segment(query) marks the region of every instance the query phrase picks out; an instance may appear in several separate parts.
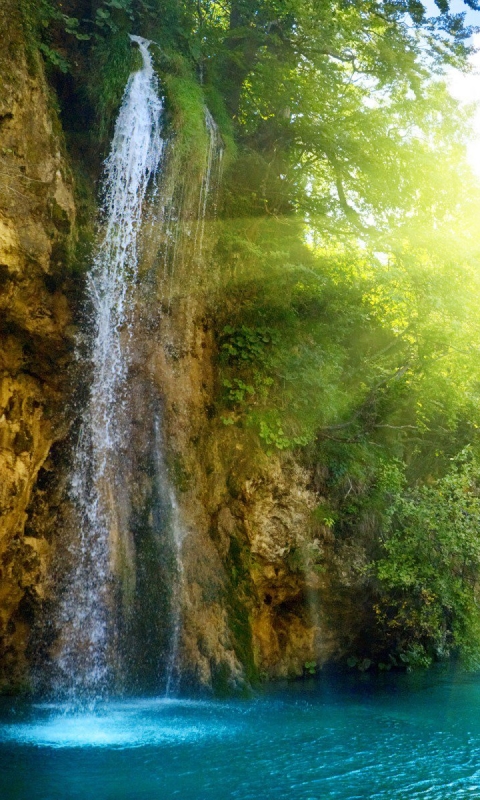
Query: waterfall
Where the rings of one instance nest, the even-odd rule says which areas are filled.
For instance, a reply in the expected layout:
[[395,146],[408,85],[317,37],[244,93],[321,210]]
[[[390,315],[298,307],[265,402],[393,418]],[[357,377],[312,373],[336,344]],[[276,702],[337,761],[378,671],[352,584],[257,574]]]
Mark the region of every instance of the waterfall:
[[181,670],[183,610],[187,593],[182,551],[188,528],[184,526],[164,445],[164,377],[151,366],[161,353],[188,352],[188,341],[194,326],[195,300],[208,251],[206,221],[214,217],[224,147],[216,125],[208,110],[204,109],[206,140],[204,158],[191,173],[182,148],[177,149],[175,136],[170,137],[166,148],[162,133],[163,108],[147,40],[132,36],[140,51],[144,66],[129,77],[104,170],[100,232],[87,285],[91,314],[89,354],[91,381],[70,477],[69,510],[59,546],[58,595],[51,652],[54,693],[75,703],[89,703],[123,689],[177,692]]
[[185,320],[184,341],[188,338],[195,313],[195,298],[202,290],[208,293],[211,288],[208,284],[212,277],[206,268],[206,222],[216,218],[218,189],[221,181],[224,147],[218,128],[208,108],[204,106],[203,113],[207,137],[203,163],[193,167],[177,152],[175,135],[168,143],[157,196],[148,211],[149,235],[148,252],[144,254],[145,270],[153,269],[155,273],[156,291],[164,308],[170,310],[173,303],[181,297],[186,299],[184,311]]
[[168,697],[175,693],[179,686],[178,653],[180,644],[182,595],[184,587],[184,573],[182,557],[182,546],[185,534],[175,492],[169,479],[164,457],[165,448],[164,447],[161,426],[161,419],[157,413],[154,420],[155,444],[155,471],[158,495],[163,501],[163,505],[167,510],[167,525],[169,529],[173,554],[173,562],[171,572],[170,625],[170,632],[167,657],[165,667],[165,695]]
[[57,669],[56,691],[76,698],[102,696],[115,679],[115,642],[118,632],[114,608],[118,601],[118,582],[124,581],[123,593],[132,592],[135,578],[131,566],[132,542],[128,532],[128,511],[125,507],[121,478],[121,461],[129,456],[123,421],[128,411],[127,378],[134,302],[132,296],[138,269],[138,237],[147,190],[158,169],[164,145],[161,134],[163,108],[149,50],[149,42],[133,35],[131,40],[138,45],[143,61],[142,69],[130,75],[116,123],[110,154],[106,160],[103,182],[102,228],[87,286],[93,320],[93,334],[91,346],[92,381],[73,464],[70,493],[74,523],[79,535],[73,535],[69,548],[70,568],[56,620],[60,633],[55,661]]
[[208,140],[204,172],[203,172],[199,197],[198,217],[195,235],[195,255],[197,260],[202,259],[205,228],[209,201],[212,203],[214,215],[216,211],[216,205],[218,186],[220,180],[223,155],[223,144],[216,124],[209,110],[205,107],[204,111]]
[[[188,174],[188,165],[176,158],[175,139],[171,141],[162,172],[159,190],[149,214],[149,239],[150,261],[155,264],[155,279],[159,305],[164,309],[162,321],[162,345],[175,362],[180,355],[187,356],[192,343],[192,333],[194,329],[197,297],[202,287],[202,280],[207,282],[210,277],[207,269],[206,222],[216,218],[218,190],[221,178],[224,147],[218,128],[209,110],[204,106],[205,129],[207,136],[203,163],[197,175]],[[182,612],[188,590],[183,559],[183,546],[187,535],[174,488],[165,465],[160,418],[155,416],[156,464],[157,479],[166,504],[172,559],[168,653],[165,665],[165,695],[176,695],[180,684],[181,670],[180,656],[182,627]],[[206,289],[206,294],[211,287],[207,284]]]

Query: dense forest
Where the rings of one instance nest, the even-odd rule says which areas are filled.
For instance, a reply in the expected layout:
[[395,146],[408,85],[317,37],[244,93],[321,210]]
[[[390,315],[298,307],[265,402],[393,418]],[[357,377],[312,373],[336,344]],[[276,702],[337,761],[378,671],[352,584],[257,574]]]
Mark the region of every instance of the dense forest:
[[[312,511],[304,551],[288,553],[291,569],[307,569],[320,576],[336,562],[338,592],[360,597],[362,632],[344,660],[358,669],[427,666],[435,660],[458,654],[467,666],[480,665],[480,325],[477,305],[480,297],[480,185],[466,158],[466,145],[472,134],[472,109],[458,105],[447,87],[451,69],[468,71],[472,31],[445,0],[437,0],[437,13],[431,17],[420,0],[104,0],[22,0],[21,11],[33,73],[40,51],[65,134],[74,169],[79,225],[68,268],[80,286],[91,248],[95,184],[107,150],[125,83],[138,55],[127,34],[148,37],[170,120],[192,169],[203,141],[203,108],[206,103],[219,128],[224,144],[223,175],[214,230],[215,244],[207,289],[207,314],[215,340],[215,397],[208,410],[212,426],[225,431],[252,463],[277,456],[294,458],[308,473],[319,503]],[[351,547],[359,550],[342,585],[341,564],[330,556]],[[233,584],[241,592],[241,565],[237,564]]]

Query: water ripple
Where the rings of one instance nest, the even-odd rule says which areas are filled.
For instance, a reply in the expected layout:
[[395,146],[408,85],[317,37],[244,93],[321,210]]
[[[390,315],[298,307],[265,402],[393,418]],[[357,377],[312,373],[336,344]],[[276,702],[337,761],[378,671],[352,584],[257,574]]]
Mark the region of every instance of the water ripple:
[[[228,800],[457,800],[480,799],[480,679],[454,677],[448,682],[442,679],[437,686],[410,686],[396,678],[384,684],[357,686],[324,683],[268,693],[252,701],[227,701],[134,699],[109,703],[93,711],[75,715],[63,705],[43,705],[7,710],[0,718],[0,797],[4,800]],[[27,779],[27,775],[35,775],[35,792]]]

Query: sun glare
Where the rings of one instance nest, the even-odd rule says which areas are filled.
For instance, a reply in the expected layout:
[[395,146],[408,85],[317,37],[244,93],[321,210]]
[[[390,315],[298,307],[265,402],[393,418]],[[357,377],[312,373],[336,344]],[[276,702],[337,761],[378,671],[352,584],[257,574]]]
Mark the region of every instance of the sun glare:
[[450,79],[450,90],[452,94],[456,99],[465,104],[477,103],[478,106],[475,113],[474,122],[474,133],[471,141],[468,146],[468,154],[469,160],[476,174],[480,179],[480,33],[475,35],[473,40],[477,51],[471,56],[472,69],[472,73],[466,74],[456,71],[452,72]]

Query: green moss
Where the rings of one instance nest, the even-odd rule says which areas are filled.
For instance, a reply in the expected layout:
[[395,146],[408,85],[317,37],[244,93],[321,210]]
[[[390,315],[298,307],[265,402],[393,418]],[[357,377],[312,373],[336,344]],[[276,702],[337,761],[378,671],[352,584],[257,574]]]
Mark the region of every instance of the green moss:
[[75,226],[72,232],[68,266],[70,271],[73,275],[80,276],[84,275],[91,265],[92,253],[95,241],[95,224],[98,208],[94,183],[86,171],[85,166],[78,158],[70,158],[70,164],[74,180],[74,191],[76,214]]
[[223,166],[225,170],[231,165],[237,156],[237,146],[234,137],[234,132],[232,120],[226,108],[225,103],[221,94],[215,87],[210,85],[205,87],[204,91],[206,104],[217,124],[225,147],[223,159]]
[[248,600],[251,595],[249,561],[251,556],[247,548],[242,546],[238,539],[232,538],[230,544],[228,559],[228,567],[230,575],[230,584],[227,591],[226,602],[229,629],[232,635],[233,647],[237,657],[245,669],[246,677],[250,684],[258,683],[260,678],[258,669],[255,663],[251,626],[248,607]]
[[229,680],[230,676],[230,671],[227,663],[222,662],[212,666],[212,688],[215,695],[220,698],[230,697],[232,693],[232,688]]
[[168,99],[171,108],[173,125],[177,134],[177,150],[180,156],[188,159],[190,168],[202,169],[208,144],[205,122],[205,103],[203,94],[193,75],[189,74],[185,71],[181,74],[174,74],[166,75],[163,81],[167,91]]
[[96,130],[92,133],[102,141],[106,140],[110,135],[116,112],[121,102],[122,98],[129,75],[133,69],[141,67],[141,57],[137,48],[133,47],[127,35],[123,30],[110,36],[106,39],[99,39],[92,49],[90,57],[91,67],[88,77],[86,89],[96,117]]
[[192,477],[190,473],[186,468],[182,456],[177,453],[169,458],[168,463],[168,469],[169,475],[176,489],[181,492],[186,492],[190,488]]
[[[36,74],[39,66],[39,52],[42,51],[44,56],[48,57],[50,50],[43,40],[47,30],[55,13],[52,3],[48,0],[21,0],[19,7],[21,18],[24,37],[25,49],[28,67],[32,74]],[[52,57],[54,54],[52,50]]]

